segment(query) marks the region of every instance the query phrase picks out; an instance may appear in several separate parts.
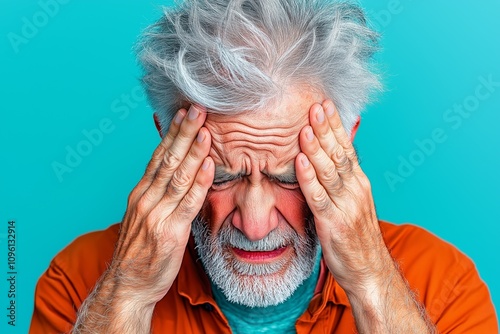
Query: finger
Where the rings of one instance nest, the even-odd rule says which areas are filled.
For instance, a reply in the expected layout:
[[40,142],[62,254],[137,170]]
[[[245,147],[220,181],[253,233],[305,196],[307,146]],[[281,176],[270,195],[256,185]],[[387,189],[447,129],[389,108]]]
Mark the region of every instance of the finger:
[[353,163],[345,153],[344,149],[338,142],[329,122],[327,121],[323,105],[315,104],[311,107],[309,116],[310,120],[310,123],[313,128],[315,136],[317,137],[321,147],[327,155],[335,164],[338,173],[347,177],[352,176]]
[[161,200],[155,208],[155,214],[159,214],[162,221],[169,215],[169,226],[160,226],[160,230],[167,228],[175,233],[181,233],[185,232],[188,236],[191,223],[201,209],[206,198],[209,189],[213,182],[215,167],[211,157],[206,157],[196,174],[195,180],[189,190],[174,210],[169,209],[170,201],[166,196]]
[[299,140],[302,152],[306,155],[312,166],[315,171],[315,174],[320,183],[327,191],[330,197],[336,196],[343,189],[343,180],[337,169],[335,164],[321,147],[317,138],[313,133],[311,126],[307,126],[302,129],[299,138]]
[[355,168],[360,165],[354,148],[351,141],[344,128],[341,121],[340,116],[335,106],[331,100],[326,100],[323,104],[323,108],[325,111],[326,117],[334,134],[337,143],[339,143],[348,159],[352,162]]
[[167,187],[166,193],[165,195],[173,202],[178,203],[186,194],[191,187],[193,183],[198,170],[199,170],[204,160],[209,155],[211,141],[210,132],[205,128],[201,128],[196,139],[186,157],[182,162],[178,169],[174,173]]
[[186,109],[182,108],[183,109],[179,109],[171,124],[167,133],[162,139],[162,140],[155,150],[150,161],[147,166],[144,178],[152,181],[163,159],[164,154],[167,150],[172,144],[179,131],[182,121],[187,113]]
[[310,123],[313,129],[315,135],[318,140],[321,147],[332,161],[334,161],[339,173],[349,173],[352,167],[352,163],[348,159],[344,152],[343,147],[339,144],[327,119],[322,105],[318,104],[314,104],[311,108],[310,113]]
[[152,182],[145,194],[148,194],[153,201],[159,201],[164,194],[173,174],[177,169],[185,158],[197,136],[199,131],[203,124],[206,118],[206,113],[202,107],[191,105],[188,113],[181,123],[179,131],[173,142],[166,151]]
[[171,145],[179,131],[180,125],[182,121],[187,113],[186,109],[182,108],[178,110],[178,111],[172,122],[166,135],[162,139],[160,143],[156,148],[146,168],[144,175],[130,194],[128,198],[128,207],[134,207],[139,200],[150,186],[167,150]]
[[295,163],[296,176],[305,199],[311,211],[316,218],[320,218],[323,217],[327,219],[330,218],[333,212],[333,203],[324,187],[322,186],[317,177],[317,172],[307,157],[304,153],[299,153],[296,158]]

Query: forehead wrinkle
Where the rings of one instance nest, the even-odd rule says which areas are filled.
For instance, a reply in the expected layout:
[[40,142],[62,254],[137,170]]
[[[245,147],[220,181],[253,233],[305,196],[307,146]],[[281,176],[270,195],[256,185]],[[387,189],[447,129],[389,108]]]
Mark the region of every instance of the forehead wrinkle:
[[218,153],[219,157],[223,159],[227,162],[223,157],[233,150],[243,149],[247,149],[251,151],[261,151],[271,155],[276,154],[275,158],[280,159],[284,152],[291,150],[299,152],[298,138],[299,138],[300,127],[269,129],[271,128],[261,129],[258,127],[240,125],[235,130],[234,126],[237,124],[227,124],[227,126],[213,122],[216,124],[207,124],[207,128],[211,132],[212,138],[212,148]]
[[272,152],[274,151],[281,150],[284,148],[290,149],[299,144],[298,140],[298,136],[290,136],[285,138],[265,137],[257,139],[255,138],[241,137],[229,139],[218,138],[212,137],[212,146],[220,146],[218,149],[219,152],[224,151],[228,149],[243,148],[247,148],[256,150],[260,150]]
[[212,139],[211,153],[217,165],[221,165],[224,170],[233,173],[265,172],[271,174],[278,175],[290,167],[294,168],[294,160],[300,151],[299,136],[301,129],[309,123],[309,110],[313,103],[319,103],[325,99],[322,95],[299,87],[301,89],[295,89],[277,104],[270,106],[266,109],[249,111],[239,111],[232,115],[213,113],[209,113],[205,122],[205,126],[210,132]]
[[[211,122],[209,118],[205,124],[209,130],[214,133],[222,136],[229,135],[233,132],[237,133],[238,132],[254,136],[267,136],[288,137],[290,134],[286,132],[293,131],[298,131],[308,123],[308,116],[306,112],[300,117],[283,117],[279,118],[273,117],[269,118],[265,117],[260,118],[259,115],[248,115],[243,122],[239,117],[228,118],[228,115],[218,117],[217,122]],[[283,121],[289,121],[290,118],[295,119],[295,121],[283,124]]]
[[216,167],[221,164],[226,167],[226,170],[233,170],[238,169],[244,172],[251,169],[251,160],[252,162],[251,156],[244,151],[238,153],[238,159],[232,159],[231,155],[226,153],[233,151],[222,147],[217,147],[212,143],[210,151],[209,156],[211,156],[214,161]]
[[265,143],[273,144],[274,142],[280,144],[288,139],[298,139],[298,131],[295,136],[288,133],[275,133],[269,134],[263,133],[259,133],[260,130],[255,132],[245,132],[234,130],[232,131],[228,131],[224,134],[220,134],[216,133],[212,134],[213,137],[218,139],[219,142],[224,143],[241,140],[242,141],[249,141],[254,138],[257,142],[267,144]]
[[[234,173],[242,173],[246,175],[252,171],[252,166],[257,166],[260,171],[266,171],[265,174],[274,174],[279,175],[290,169],[290,167],[286,167],[286,171],[282,172],[284,165],[291,165],[293,170],[293,162],[296,156],[300,151],[299,145],[292,142],[287,145],[271,148],[267,145],[238,145],[233,148],[232,145],[222,148],[218,148],[219,158],[223,165],[222,167],[224,171]],[[216,160],[216,169],[218,164]]]

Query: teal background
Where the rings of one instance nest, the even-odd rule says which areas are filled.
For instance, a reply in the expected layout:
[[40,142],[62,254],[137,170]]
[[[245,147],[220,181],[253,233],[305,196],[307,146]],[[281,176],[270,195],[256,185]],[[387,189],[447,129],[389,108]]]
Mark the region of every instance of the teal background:
[[[52,1],[3,0],[0,4],[0,160],[0,333],[26,333],[31,317],[35,284],[55,254],[80,234],[105,227],[122,219],[128,194],[140,178],[159,139],[152,121],[152,111],[138,88],[139,73],[132,47],[142,29],[160,15],[159,6],[171,1],[66,1],[44,22],[41,4]],[[500,166],[498,125],[500,121],[500,87],[496,87],[455,130],[442,116],[456,103],[470,102],[482,77],[500,81],[500,1],[418,1],[402,0],[398,1],[362,1],[363,5],[383,35],[381,52],[377,58],[383,73],[386,92],[366,110],[355,142],[365,171],[371,180],[379,218],[397,223],[410,222],[424,227],[455,245],[473,259],[490,289],[497,308],[500,304],[499,264],[500,210]],[[12,328],[6,324],[7,290],[7,222],[10,218],[16,220],[17,242],[17,326]],[[401,158],[417,157],[415,140],[429,139],[434,129],[441,129],[447,139],[437,145],[405,179],[391,188],[386,179],[386,172],[397,173]],[[67,148],[76,149],[86,138],[83,132],[97,128],[102,122],[106,123],[107,133],[75,167],[59,179],[53,169],[53,162],[65,163]],[[21,34],[26,19],[32,22],[35,17],[40,27],[16,52],[9,40],[9,33]]]

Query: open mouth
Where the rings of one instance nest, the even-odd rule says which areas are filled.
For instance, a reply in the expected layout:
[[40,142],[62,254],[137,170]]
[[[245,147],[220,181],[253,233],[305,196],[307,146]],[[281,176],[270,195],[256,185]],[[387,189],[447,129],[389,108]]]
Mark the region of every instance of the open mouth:
[[262,263],[271,262],[276,260],[282,257],[286,256],[286,254],[290,252],[291,247],[287,246],[285,246],[269,251],[248,251],[233,247],[230,248],[233,253],[239,258],[243,261],[250,262]]

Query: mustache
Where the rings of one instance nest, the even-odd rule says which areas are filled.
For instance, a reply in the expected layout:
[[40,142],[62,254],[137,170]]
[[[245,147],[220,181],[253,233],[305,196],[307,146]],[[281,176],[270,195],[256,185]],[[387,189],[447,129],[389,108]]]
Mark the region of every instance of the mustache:
[[[302,243],[302,247],[314,247],[317,242],[317,236],[314,224],[314,218],[311,213],[305,219],[305,236],[301,235],[291,226],[287,224],[282,224],[272,231],[265,237],[257,241],[252,241],[247,238],[242,231],[238,229],[229,222],[225,222],[215,234],[211,231],[209,222],[200,212],[196,217],[193,223],[193,228],[199,230],[199,236],[203,235],[203,239],[207,241],[206,245],[211,244],[223,248],[228,248],[232,247],[241,249],[245,251],[270,251],[281,248],[285,246],[292,246],[297,249]],[[202,247],[198,243],[197,248]]]
[[288,226],[272,230],[265,238],[255,241],[251,241],[238,229],[231,224],[225,224],[218,233],[218,240],[223,247],[232,247],[241,249],[247,251],[270,251],[294,244],[301,238],[297,232],[292,228]]

